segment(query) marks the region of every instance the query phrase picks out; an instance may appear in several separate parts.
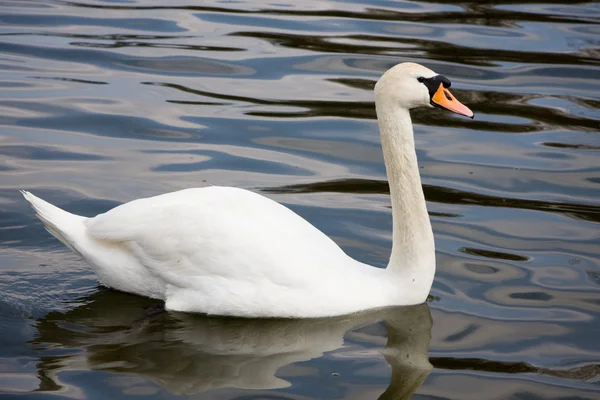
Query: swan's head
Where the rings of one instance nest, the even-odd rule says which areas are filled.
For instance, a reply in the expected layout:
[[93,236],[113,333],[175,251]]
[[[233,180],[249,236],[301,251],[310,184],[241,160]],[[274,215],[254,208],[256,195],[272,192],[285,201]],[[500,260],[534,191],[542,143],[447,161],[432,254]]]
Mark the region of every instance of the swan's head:
[[457,100],[449,91],[451,84],[449,79],[419,64],[407,62],[396,65],[383,74],[375,86],[376,97],[378,105],[391,105],[408,109],[424,106],[431,107],[439,107],[471,118],[475,117],[473,112]]

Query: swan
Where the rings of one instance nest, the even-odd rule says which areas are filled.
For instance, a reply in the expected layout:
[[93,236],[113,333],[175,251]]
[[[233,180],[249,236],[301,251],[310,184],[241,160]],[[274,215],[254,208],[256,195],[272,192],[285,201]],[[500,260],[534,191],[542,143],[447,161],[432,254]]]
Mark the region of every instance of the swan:
[[288,208],[254,192],[237,188],[216,186],[187,189],[129,202],[91,218],[75,215],[58,208],[26,191],[21,191],[49,232],[83,258],[94,270],[101,284],[114,289],[163,300],[166,310],[244,317],[318,318],[345,315],[369,309],[423,303],[428,296],[435,274],[435,246],[418,168],[411,118],[409,110],[418,107],[439,107],[473,119],[473,113],[449,92],[450,80],[417,63],[401,63],[386,71],[375,85],[375,103],[392,203],[393,239],[390,261],[385,269],[373,267],[351,258],[330,238]]

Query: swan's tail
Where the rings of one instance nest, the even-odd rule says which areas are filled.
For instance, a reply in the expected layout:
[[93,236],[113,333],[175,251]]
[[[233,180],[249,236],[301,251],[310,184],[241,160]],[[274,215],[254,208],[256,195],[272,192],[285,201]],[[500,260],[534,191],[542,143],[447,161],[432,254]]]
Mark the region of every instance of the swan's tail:
[[42,221],[46,229],[50,233],[64,244],[77,253],[76,244],[77,238],[83,237],[85,228],[84,222],[87,218],[70,213],[59,208],[37,197],[29,192],[22,190],[21,192],[25,198],[32,206],[36,212],[37,217]]

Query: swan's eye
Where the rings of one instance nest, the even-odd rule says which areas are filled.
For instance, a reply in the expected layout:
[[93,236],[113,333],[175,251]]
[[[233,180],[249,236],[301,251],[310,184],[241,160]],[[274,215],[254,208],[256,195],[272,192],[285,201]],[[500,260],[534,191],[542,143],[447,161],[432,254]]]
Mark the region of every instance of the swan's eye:
[[425,81],[425,78],[423,77],[418,77],[417,80],[422,83],[423,82]]

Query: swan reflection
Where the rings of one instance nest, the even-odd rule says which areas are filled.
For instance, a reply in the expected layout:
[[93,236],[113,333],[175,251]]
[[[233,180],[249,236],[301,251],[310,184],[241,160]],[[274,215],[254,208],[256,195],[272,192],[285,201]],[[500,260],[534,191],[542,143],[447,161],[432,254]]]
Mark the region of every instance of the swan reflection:
[[[101,290],[84,299],[84,304],[65,313],[51,313],[37,321],[38,335],[32,344],[39,352],[38,376],[40,380],[40,391],[61,390],[64,386],[59,379],[60,372],[68,370],[97,370],[130,374],[149,379],[174,394],[194,394],[220,388],[257,389],[276,389],[290,386],[289,382],[277,376],[278,370],[284,366],[321,357],[325,353],[340,349],[344,344],[344,338],[354,338],[358,341],[383,344],[387,335],[387,343],[381,351],[392,369],[391,382],[380,399],[407,399],[420,386],[432,368],[428,360],[428,349],[431,336],[432,316],[427,305],[393,308],[343,317],[311,320],[285,320],[277,319],[259,320],[213,317],[181,313],[147,312],[158,304],[148,299],[107,290]],[[385,326],[385,333],[377,327]]]

